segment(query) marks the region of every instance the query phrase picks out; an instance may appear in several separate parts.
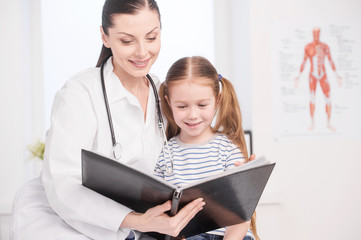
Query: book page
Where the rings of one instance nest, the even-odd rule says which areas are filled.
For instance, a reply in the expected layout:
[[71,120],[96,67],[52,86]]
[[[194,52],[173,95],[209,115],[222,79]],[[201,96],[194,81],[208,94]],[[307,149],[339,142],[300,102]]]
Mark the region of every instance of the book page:
[[204,182],[210,181],[219,178],[221,178],[228,175],[232,174],[236,172],[239,172],[254,168],[265,165],[270,164],[270,162],[266,157],[262,155],[253,160],[243,164],[237,167],[226,171],[220,174],[217,174],[198,181],[192,183],[183,187],[179,188],[179,192],[180,191],[184,189],[190,188]]

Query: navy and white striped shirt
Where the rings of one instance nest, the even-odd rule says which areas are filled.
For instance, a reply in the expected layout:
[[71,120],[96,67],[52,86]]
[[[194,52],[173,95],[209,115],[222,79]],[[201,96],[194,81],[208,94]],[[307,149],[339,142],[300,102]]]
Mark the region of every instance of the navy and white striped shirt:
[[[168,166],[170,164],[168,155],[161,153],[158,161],[155,167],[154,175],[160,177],[176,186],[184,186],[203,179],[213,175],[218,174],[235,167],[234,164],[237,161],[245,161],[244,155],[238,147],[224,134],[216,133],[213,137],[206,142],[199,144],[188,144],[181,142],[178,136],[172,138],[168,141],[169,147],[169,152],[173,160],[174,168],[171,174],[166,171],[164,156],[168,162]],[[220,235],[224,235],[225,228],[215,230],[207,233]],[[250,231],[246,234],[252,236]]]
[[227,169],[233,168],[236,161],[244,161],[243,153],[240,150],[228,137],[222,134],[217,133],[205,143],[197,144],[188,144],[181,142],[178,136],[174,137],[169,140],[169,152],[173,160],[174,168],[172,174],[168,174],[165,170],[166,170],[164,159],[166,157],[169,165],[169,155],[161,153],[155,168],[154,174],[177,186],[183,186],[219,173],[223,172]]

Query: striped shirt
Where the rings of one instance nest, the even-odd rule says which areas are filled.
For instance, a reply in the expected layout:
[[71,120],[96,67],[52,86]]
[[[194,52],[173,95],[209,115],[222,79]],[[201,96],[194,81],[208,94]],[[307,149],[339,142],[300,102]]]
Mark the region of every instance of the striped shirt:
[[[158,161],[155,167],[154,174],[155,175],[164,179],[174,185],[182,187],[186,185],[203,179],[213,175],[218,174],[235,167],[234,164],[237,161],[245,161],[243,154],[237,146],[223,134],[217,133],[205,143],[197,144],[188,144],[181,142],[178,136],[172,138],[168,141],[169,147],[169,152],[172,158],[174,167],[173,173],[166,172],[165,157],[169,166],[170,164],[168,153],[165,154],[161,153]],[[220,229],[209,232],[211,234],[224,235],[225,228]]]
[[164,159],[165,156],[169,164],[169,157],[167,153],[165,154],[161,153],[158,161],[156,165],[154,174],[177,186],[183,186],[219,173],[223,172],[227,169],[233,168],[236,161],[244,161],[244,156],[238,147],[224,135],[217,133],[210,139],[207,142],[199,144],[186,144],[181,141],[178,136],[174,137],[169,140],[169,152],[173,161],[174,166],[173,173],[169,174],[166,170]]

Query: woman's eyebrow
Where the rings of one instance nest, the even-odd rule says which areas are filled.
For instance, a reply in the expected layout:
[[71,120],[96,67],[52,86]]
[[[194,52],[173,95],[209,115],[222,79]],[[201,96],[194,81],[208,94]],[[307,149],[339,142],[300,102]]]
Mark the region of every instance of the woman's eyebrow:
[[[118,32],[115,34],[123,34],[131,37],[135,37],[133,35],[125,32]],[[158,28],[160,27],[156,27],[154,28],[145,35],[149,35],[150,34]]]
[[160,27],[156,27],[154,28],[149,32],[148,31],[147,35],[150,34],[158,28]]

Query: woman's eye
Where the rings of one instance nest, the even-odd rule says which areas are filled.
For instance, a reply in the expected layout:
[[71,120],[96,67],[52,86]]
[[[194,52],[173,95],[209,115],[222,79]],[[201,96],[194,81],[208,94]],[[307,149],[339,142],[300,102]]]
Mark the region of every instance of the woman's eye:
[[157,39],[156,37],[150,37],[146,39],[149,41],[153,41]]
[[133,41],[129,40],[122,40],[120,41],[124,44],[129,44]]

